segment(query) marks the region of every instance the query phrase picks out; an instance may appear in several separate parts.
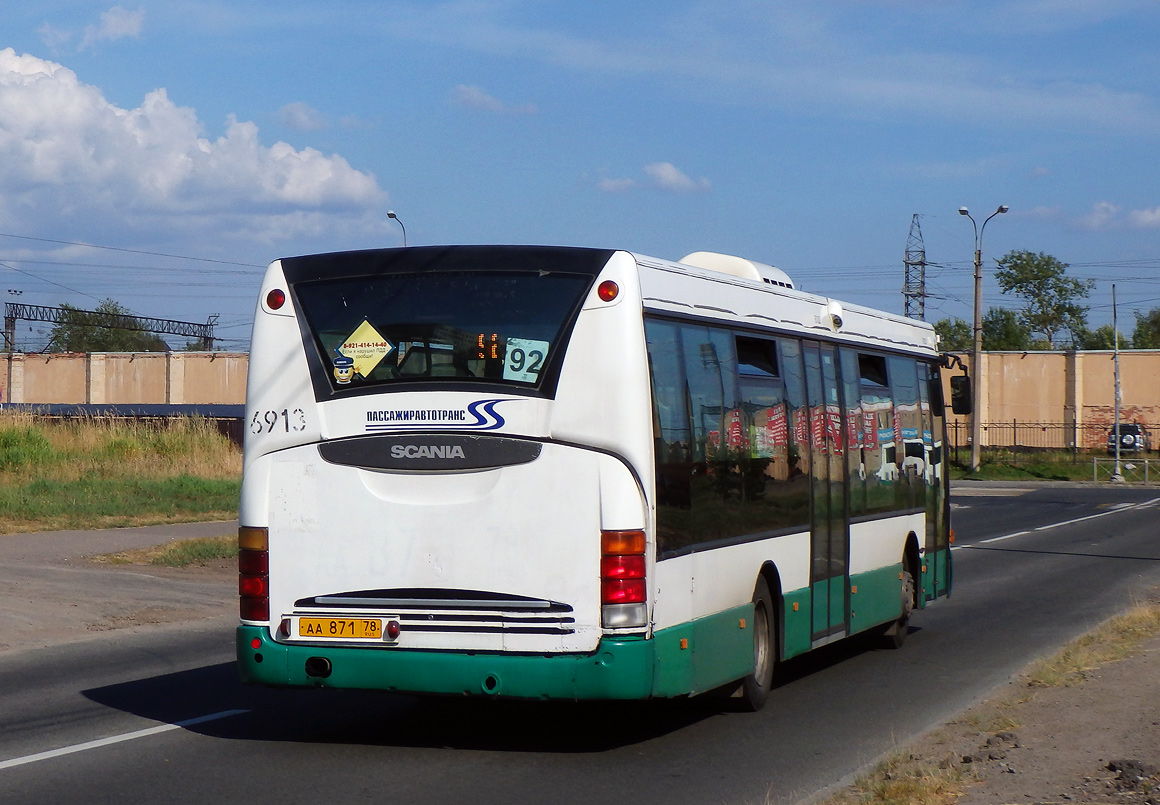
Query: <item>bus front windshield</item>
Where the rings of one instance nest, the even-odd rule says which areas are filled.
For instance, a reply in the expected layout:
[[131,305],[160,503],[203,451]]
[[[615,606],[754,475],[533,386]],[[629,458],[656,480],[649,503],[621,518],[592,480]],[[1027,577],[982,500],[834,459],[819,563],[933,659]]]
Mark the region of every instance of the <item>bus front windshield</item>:
[[325,367],[333,391],[400,382],[447,381],[487,381],[538,389],[565,342],[579,306],[591,282],[591,276],[568,273],[480,271],[397,273],[302,282],[295,286],[296,299]]

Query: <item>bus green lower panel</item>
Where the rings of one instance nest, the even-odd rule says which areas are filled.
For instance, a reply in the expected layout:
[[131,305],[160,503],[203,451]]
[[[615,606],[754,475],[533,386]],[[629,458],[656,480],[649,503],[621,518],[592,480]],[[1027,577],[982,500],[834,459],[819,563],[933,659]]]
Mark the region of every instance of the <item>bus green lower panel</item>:
[[857,633],[877,625],[888,623],[897,619],[901,614],[902,598],[901,563],[851,576],[851,605],[850,634]]
[[927,551],[923,561],[922,576],[919,580],[920,588],[919,602],[921,607],[927,601],[950,595],[953,577],[953,563],[951,551],[947,549],[943,549],[936,551]]
[[655,645],[656,667],[654,697],[668,697],[705,692],[746,676],[752,672],[754,660],[753,605],[749,604],[656,632],[650,642]]
[[[639,699],[651,696],[654,664],[652,640],[603,640],[594,654],[530,655],[428,651],[334,646],[301,646],[281,644],[271,640],[267,629],[240,625],[237,631],[238,669],[243,682],[276,686],[370,689],[448,695],[484,695],[523,698],[567,699]],[[325,678],[307,675],[306,664],[314,657],[328,660],[331,672]]]
[[[410,650],[370,647],[286,645],[272,640],[263,627],[239,626],[236,635],[239,673],[243,682],[276,686],[370,689],[442,695],[475,695],[541,699],[638,699],[679,696],[705,691],[742,677],[753,668],[752,604],[657,632],[652,639],[602,639],[595,653],[538,655]],[[307,661],[329,663],[329,674],[324,677],[307,674]]]
[[784,594],[784,615],[783,658],[787,659],[809,651],[811,647],[811,588],[804,587]]

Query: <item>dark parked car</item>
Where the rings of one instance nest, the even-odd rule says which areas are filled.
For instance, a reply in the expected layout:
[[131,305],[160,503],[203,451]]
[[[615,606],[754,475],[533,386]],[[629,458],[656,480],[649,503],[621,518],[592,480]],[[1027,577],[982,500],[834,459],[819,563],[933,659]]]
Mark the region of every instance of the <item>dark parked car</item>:
[[1142,453],[1151,450],[1149,433],[1143,426],[1136,424],[1125,424],[1121,423],[1118,432],[1115,426],[1110,430],[1107,439],[1107,449],[1109,454],[1114,454],[1116,450],[1116,444],[1118,438],[1120,453]]

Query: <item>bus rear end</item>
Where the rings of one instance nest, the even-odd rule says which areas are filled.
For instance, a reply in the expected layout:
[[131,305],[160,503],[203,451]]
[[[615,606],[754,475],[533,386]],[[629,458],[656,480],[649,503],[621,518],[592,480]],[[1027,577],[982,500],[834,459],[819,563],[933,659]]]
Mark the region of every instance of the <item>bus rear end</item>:
[[653,664],[649,628],[653,559],[644,479],[651,470],[651,417],[639,287],[634,258],[622,252],[540,247],[433,247],[343,253],[286,259],[271,264],[264,281],[255,320],[247,394],[247,431],[241,511],[239,669],[246,682],[283,686],[322,686],[535,698],[643,698],[652,694]]

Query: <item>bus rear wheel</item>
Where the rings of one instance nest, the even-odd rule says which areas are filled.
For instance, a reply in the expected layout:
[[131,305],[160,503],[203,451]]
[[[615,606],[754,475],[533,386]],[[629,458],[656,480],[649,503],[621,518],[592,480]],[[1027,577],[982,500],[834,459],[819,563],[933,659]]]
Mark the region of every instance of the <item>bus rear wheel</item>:
[[902,607],[900,617],[883,631],[881,641],[884,647],[891,649],[898,649],[903,646],[909,631],[909,620],[914,608],[915,591],[916,587],[914,576],[909,567],[905,565],[902,575],[901,603]]
[[753,672],[743,680],[740,690],[739,703],[742,709],[753,712],[763,708],[773,684],[774,672],[777,662],[777,648],[775,638],[775,620],[772,599],[768,585],[764,577],[758,577],[753,596],[754,611],[753,620],[753,629],[754,663]]

